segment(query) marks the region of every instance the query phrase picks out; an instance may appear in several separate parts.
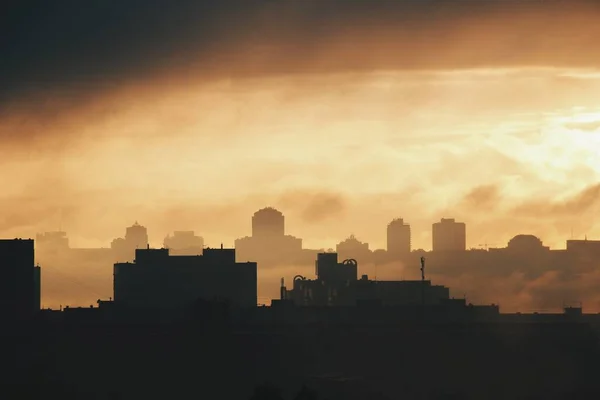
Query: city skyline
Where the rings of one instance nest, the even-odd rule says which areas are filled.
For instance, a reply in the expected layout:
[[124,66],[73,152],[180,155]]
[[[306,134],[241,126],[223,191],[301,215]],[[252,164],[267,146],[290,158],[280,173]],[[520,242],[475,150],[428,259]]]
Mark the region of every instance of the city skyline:
[[[489,239],[485,237],[495,237],[490,235],[484,235],[482,240],[470,239],[469,224],[447,215],[429,224],[429,231],[422,227],[416,231],[421,234],[421,240],[416,243],[424,243],[423,236],[429,239],[428,246],[415,246],[415,239],[412,233],[415,231],[415,227],[408,218],[398,217],[393,217],[385,225],[383,230],[384,236],[381,245],[375,244],[367,237],[361,234],[359,230],[354,230],[330,242],[321,245],[311,246],[305,243],[318,243],[315,239],[296,235],[293,227],[290,228],[287,215],[283,213],[285,219],[285,234],[301,239],[305,249],[332,249],[341,242],[350,238],[355,238],[364,243],[368,243],[371,250],[388,250],[387,227],[391,223],[399,220],[410,227],[409,234],[411,246],[411,250],[433,251],[433,226],[444,220],[466,224],[466,236],[465,249],[470,250],[506,247],[512,238],[521,235],[532,235],[537,237],[552,250],[564,250],[568,240],[600,240],[593,236],[580,233],[576,235],[572,232],[558,243],[548,244],[544,238],[531,232],[521,231],[516,226],[513,233],[508,233],[503,237],[508,237],[505,241]],[[235,242],[245,237],[252,237],[252,230],[251,226],[246,235],[242,234],[235,238],[230,242],[216,238],[210,242],[200,229],[172,229],[160,236],[142,222],[140,225],[147,229],[148,243],[154,248],[164,247],[165,239],[172,238],[174,233],[193,233],[201,238],[205,247],[216,247],[222,244],[230,247],[234,247]],[[88,244],[97,244],[99,241],[78,241],[77,233],[70,232],[66,229],[40,231],[29,237],[34,238],[40,234],[55,233],[62,233],[66,234],[71,248],[110,248],[112,242],[122,234],[109,239],[105,244],[95,247]],[[26,235],[18,235],[14,237],[26,238]],[[281,211],[276,208],[269,206],[258,209],[272,208]],[[136,220],[131,226],[136,225],[140,222]],[[88,246],[80,245],[87,242]],[[126,229],[124,225],[120,230]],[[232,237],[231,234],[224,237]],[[248,219],[251,220],[251,214]]]
[[[174,229],[201,231],[207,242],[230,243],[250,230],[246,216],[267,203],[285,211],[296,236],[308,238],[307,247],[332,244],[354,231],[378,249],[386,243],[384,225],[399,214],[412,223],[414,248],[429,248],[429,224],[448,215],[469,224],[469,246],[485,243],[505,243],[519,231],[536,235],[553,248],[562,248],[565,238],[600,237],[600,227],[595,218],[600,210],[600,162],[596,149],[600,146],[599,65],[593,52],[597,6],[588,2],[461,2],[459,6],[436,2],[354,2],[351,7],[332,0],[331,7],[310,1],[290,6],[277,2],[214,9],[194,2],[165,13],[156,5],[145,5],[145,21],[168,21],[140,36],[132,36],[116,10],[92,7],[80,11],[90,23],[76,26],[82,41],[63,48],[62,39],[32,31],[21,32],[28,45],[9,47],[1,71],[0,120],[1,169],[19,173],[0,176],[1,237],[28,236],[65,227],[78,247],[99,247],[120,234],[121,221],[140,220],[160,235]],[[31,25],[49,27],[73,24],[65,13],[38,13],[26,23],[6,26],[9,30]],[[106,30],[87,31],[105,23],[114,28],[119,42],[133,50],[120,51]],[[570,35],[585,26],[587,35]],[[267,15],[279,15],[274,21],[263,23]],[[33,58],[23,66],[16,60]],[[326,23],[335,14],[338,23]]]
[[[205,241],[199,232],[187,231],[175,231],[164,238],[173,255],[203,255],[203,248],[217,248],[222,245],[236,249],[237,262],[258,262],[259,301],[267,305],[277,292],[280,277],[310,271],[317,252],[336,251],[342,259],[349,258],[358,259],[360,272],[388,280],[416,279],[418,258],[425,256],[430,262],[430,272],[435,279],[452,287],[455,295],[460,294],[481,302],[500,302],[508,310],[553,310],[561,306],[560,299],[585,301],[590,310],[600,309],[600,300],[594,288],[599,278],[595,264],[600,248],[600,240],[565,240],[567,250],[551,249],[542,239],[530,234],[516,234],[505,244],[483,243],[475,249],[465,248],[465,224],[453,219],[442,219],[431,224],[432,229],[437,226],[441,251],[426,251],[413,248],[409,254],[410,240],[406,228],[410,227],[405,219],[394,219],[386,226],[392,243],[396,243],[396,249],[389,251],[372,247],[360,236],[349,235],[330,247],[308,248],[302,239],[294,236],[282,213],[271,207],[263,207],[250,216],[253,234],[236,239],[234,247],[225,243],[213,244]],[[162,248],[164,243],[156,244],[149,242],[148,228],[137,223],[125,229],[125,236],[114,239],[109,248],[67,248],[68,239],[65,232],[42,234],[36,248],[36,260],[44,265],[48,277],[45,289],[47,304],[69,303],[78,304],[95,296],[106,297],[110,286],[110,268],[114,262],[129,262],[133,260],[135,249]]]
[[0,377],[0,392],[22,398],[324,400],[570,399],[600,398],[600,102],[600,0],[33,0],[11,1],[0,9],[0,204],[0,346],[5,367]]

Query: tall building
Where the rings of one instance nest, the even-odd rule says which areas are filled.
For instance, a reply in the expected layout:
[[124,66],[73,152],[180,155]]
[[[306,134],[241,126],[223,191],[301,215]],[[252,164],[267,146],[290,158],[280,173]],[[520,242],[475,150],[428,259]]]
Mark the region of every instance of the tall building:
[[455,219],[450,219],[442,218],[440,222],[434,223],[432,227],[432,251],[466,251],[466,227],[465,223],[456,222]]
[[32,316],[39,308],[40,289],[39,282],[39,267],[36,271],[34,261],[34,241],[31,239],[16,239],[12,240],[0,240],[0,312],[9,318],[24,319]]
[[136,220],[134,225],[126,228],[126,233],[124,238],[116,238],[111,243],[111,247],[114,259],[121,261],[133,261],[135,257],[135,249],[143,249],[148,247],[148,236],[146,227],[139,225]]
[[285,217],[281,212],[271,207],[267,207],[255,212],[252,218],[252,237],[262,238],[281,237],[285,235]]
[[34,312],[40,310],[41,310],[41,269],[39,265],[35,265],[37,266],[34,266]]
[[168,249],[138,249],[135,253],[135,261],[131,263],[118,263],[114,265],[114,297],[115,305],[131,308],[169,309],[184,309],[199,300],[226,300],[234,307],[255,307],[257,303],[257,266],[256,262],[236,263],[235,249],[215,249],[205,248],[202,256],[171,256]]
[[387,230],[387,248],[388,254],[398,255],[401,254],[408,254],[411,250],[411,229],[409,224],[405,223],[402,218],[392,220],[388,225]]
[[267,207],[257,211],[252,217],[252,236],[241,237],[235,240],[235,247],[237,254],[239,260],[245,261],[249,260],[256,261],[263,266],[268,265],[273,265],[282,262],[294,262],[302,257],[302,239],[289,235],[285,235],[285,219],[283,214],[279,211],[271,207]]
[[126,230],[125,240],[129,248],[140,249],[147,248],[149,241],[146,227],[139,225],[137,221],[131,227],[127,227]]

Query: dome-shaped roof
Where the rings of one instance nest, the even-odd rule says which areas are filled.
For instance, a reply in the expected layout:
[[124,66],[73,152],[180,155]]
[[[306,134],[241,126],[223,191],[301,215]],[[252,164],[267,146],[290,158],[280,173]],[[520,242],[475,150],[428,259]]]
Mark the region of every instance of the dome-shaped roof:
[[542,241],[537,237],[533,235],[527,234],[521,234],[512,238],[508,243],[508,247],[542,247]]

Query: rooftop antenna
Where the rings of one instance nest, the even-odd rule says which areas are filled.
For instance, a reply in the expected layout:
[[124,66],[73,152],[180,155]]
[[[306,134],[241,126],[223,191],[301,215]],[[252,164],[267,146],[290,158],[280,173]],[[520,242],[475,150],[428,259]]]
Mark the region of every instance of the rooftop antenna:
[[424,308],[425,302],[425,258],[423,255],[420,259],[421,263],[421,289],[422,305]]

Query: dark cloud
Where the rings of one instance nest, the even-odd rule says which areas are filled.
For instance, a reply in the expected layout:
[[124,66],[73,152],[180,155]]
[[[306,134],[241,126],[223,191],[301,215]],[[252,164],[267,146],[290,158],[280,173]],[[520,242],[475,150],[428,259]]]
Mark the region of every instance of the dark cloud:
[[322,221],[326,219],[338,217],[344,210],[344,202],[341,196],[326,194],[320,194],[320,195],[313,197],[302,212],[302,216],[305,221],[314,223]]
[[330,219],[338,218],[345,211],[346,205],[346,199],[341,195],[337,193],[333,193],[313,191],[305,191],[299,190],[285,193],[278,201],[285,209],[299,214],[303,222],[310,223],[318,223]]
[[500,200],[500,193],[499,188],[495,185],[484,185],[473,188],[463,199],[463,206],[468,208],[472,210],[474,208],[478,209],[485,208],[491,209],[495,208]]
[[517,206],[514,210],[517,215],[535,217],[563,217],[575,216],[580,217],[585,214],[592,214],[600,208],[600,183],[588,186],[577,194],[565,200],[549,201],[549,199],[532,201]]
[[300,72],[334,72],[354,70],[474,67],[505,65],[563,65],[596,66],[600,58],[593,50],[600,27],[593,23],[598,15],[598,5],[592,2],[570,1],[443,1],[339,0],[263,1],[254,0],[196,1],[189,0],[174,2],[153,0],[109,1],[92,0],[86,1],[65,0],[60,2],[34,1],[15,2],[13,6],[4,6],[0,19],[0,48],[3,52],[0,67],[0,100],[11,98],[53,98],[57,89],[88,93],[132,81],[160,76],[172,81],[187,79],[208,79],[215,76],[227,77]]

